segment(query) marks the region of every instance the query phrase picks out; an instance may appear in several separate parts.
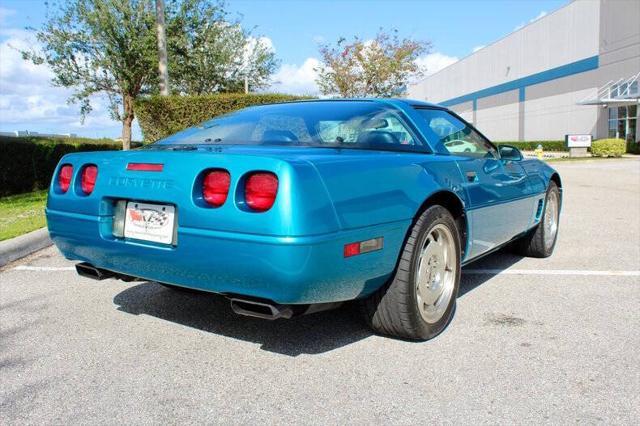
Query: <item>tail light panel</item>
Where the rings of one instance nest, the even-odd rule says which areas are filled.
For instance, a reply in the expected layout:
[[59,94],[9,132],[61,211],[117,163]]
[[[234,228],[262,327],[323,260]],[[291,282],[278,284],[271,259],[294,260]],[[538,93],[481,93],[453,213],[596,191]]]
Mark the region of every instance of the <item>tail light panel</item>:
[[85,195],[89,195],[93,192],[97,178],[98,173],[98,169],[96,165],[87,165],[82,169],[81,178],[81,187],[82,191]]
[[230,185],[230,174],[227,170],[221,169],[215,169],[207,172],[204,176],[202,184],[202,195],[205,202],[212,207],[220,207],[227,201]]
[[264,212],[270,210],[274,203],[277,195],[279,182],[277,176],[270,172],[253,172],[245,177],[244,198],[245,202],[249,209],[256,212]]
[[69,164],[65,164],[60,168],[58,176],[58,185],[60,189],[63,193],[67,192],[70,186],[73,176],[73,166]]

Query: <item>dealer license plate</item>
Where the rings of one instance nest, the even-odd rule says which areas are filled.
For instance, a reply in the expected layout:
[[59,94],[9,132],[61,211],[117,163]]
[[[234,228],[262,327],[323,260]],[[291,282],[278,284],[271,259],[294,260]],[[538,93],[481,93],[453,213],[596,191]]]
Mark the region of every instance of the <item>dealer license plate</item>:
[[170,205],[151,204],[136,202],[128,202],[126,208],[124,232],[124,237],[148,241],[165,244],[172,244],[174,239],[175,207]]

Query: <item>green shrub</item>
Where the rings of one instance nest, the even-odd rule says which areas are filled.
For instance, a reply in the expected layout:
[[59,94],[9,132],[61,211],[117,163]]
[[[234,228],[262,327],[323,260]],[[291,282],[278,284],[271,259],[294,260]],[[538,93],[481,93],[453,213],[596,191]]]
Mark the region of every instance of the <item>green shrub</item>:
[[625,140],[621,139],[616,139],[612,138],[610,139],[603,139],[597,140],[592,142],[591,150],[592,156],[603,157],[621,157],[626,151],[627,146]]
[[121,144],[120,142],[107,138],[96,139],[79,137],[66,137],[40,136],[34,135],[32,136],[13,137],[9,136],[0,136],[0,143],[9,142],[28,142],[35,143],[48,142],[56,144],[67,144],[71,145],[88,144],[98,144],[102,145],[107,144]]
[[144,136],[145,141],[152,142],[187,128],[203,122],[213,117],[227,113],[250,106],[304,99],[310,99],[305,97],[277,94],[215,94],[213,95],[191,96],[170,96],[166,97],[156,96],[137,100],[135,106],[136,114]]
[[[113,145],[115,149],[121,149],[122,145],[122,142],[107,138],[101,138],[97,139],[80,137],[67,137],[39,136],[33,135],[35,136],[24,136],[20,137],[4,136],[0,136],[0,146],[5,142],[18,142],[41,143],[46,143],[70,145],[76,146],[83,145]],[[142,142],[138,141],[132,141],[131,144],[132,148],[138,147],[142,146]]]
[[54,140],[43,138],[38,139],[26,138],[2,137],[0,141],[0,197],[14,194],[18,194],[48,188],[55,168],[61,157],[68,153],[86,151],[116,150],[121,148],[121,143],[110,140],[102,140],[87,142],[81,142],[77,139],[66,143],[60,142],[68,139],[58,139]]
[[528,141],[524,142],[520,141],[514,141],[512,142],[508,141],[494,142],[498,145],[509,145],[514,146],[523,151],[533,151],[539,146],[537,145],[542,145],[543,151],[561,152],[568,151],[565,145],[565,141],[557,141]]
[[628,139],[627,143],[626,152],[632,154],[640,154],[640,142],[636,142]]

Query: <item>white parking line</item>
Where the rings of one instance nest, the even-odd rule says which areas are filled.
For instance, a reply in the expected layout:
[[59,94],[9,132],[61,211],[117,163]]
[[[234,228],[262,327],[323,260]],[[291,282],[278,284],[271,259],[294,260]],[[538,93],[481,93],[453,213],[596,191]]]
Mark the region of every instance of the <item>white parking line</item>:
[[462,274],[473,274],[480,275],[478,274],[505,275],[564,275],[587,276],[640,276],[640,271],[601,271],[579,270],[533,270],[511,269],[499,270],[501,269],[462,269]]
[[75,267],[45,267],[35,266],[19,265],[21,266],[17,266],[12,270],[21,271],[75,271]]

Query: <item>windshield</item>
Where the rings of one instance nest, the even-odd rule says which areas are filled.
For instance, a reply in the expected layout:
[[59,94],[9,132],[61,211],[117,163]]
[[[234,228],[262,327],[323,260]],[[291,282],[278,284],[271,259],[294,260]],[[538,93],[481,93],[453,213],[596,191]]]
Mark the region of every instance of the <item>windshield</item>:
[[155,142],[162,145],[209,144],[221,144],[307,146],[369,148],[378,149],[403,149],[422,145],[413,135],[396,111],[377,102],[359,101],[318,101],[267,105],[248,108],[218,117]]

